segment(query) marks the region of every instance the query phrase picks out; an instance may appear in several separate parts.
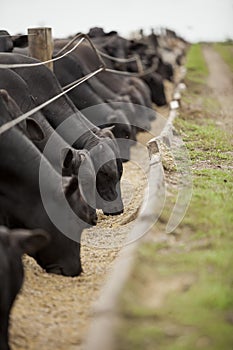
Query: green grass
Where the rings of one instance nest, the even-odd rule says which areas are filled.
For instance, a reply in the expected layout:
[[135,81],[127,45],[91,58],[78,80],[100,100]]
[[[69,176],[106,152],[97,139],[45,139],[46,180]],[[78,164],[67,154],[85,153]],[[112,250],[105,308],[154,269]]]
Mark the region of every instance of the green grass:
[[201,118],[200,121],[201,125],[198,124],[198,119],[195,115],[195,118],[191,121],[185,120],[180,118],[175,121],[176,128],[182,136],[183,141],[186,142],[186,146],[189,151],[190,157],[193,163],[200,161],[204,161],[209,162],[209,165],[216,166],[221,166],[222,162],[225,161],[230,165],[232,161],[232,145],[229,140],[226,134],[221,130],[217,128],[213,120],[205,118]]
[[[124,320],[119,331],[121,339],[119,349],[143,349],[148,350],[153,349],[180,350],[184,349],[191,350],[200,348],[207,350],[231,349],[233,342],[233,328],[229,318],[233,317],[233,276],[232,272],[233,260],[233,232],[232,228],[233,218],[233,201],[232,197],[233,189],[232,171],[230,167],[232,163],[232,156],[228,155],[224,161],[226,168],[214,167],[223,163],[218,155],[228,151],[231,147],[227,139],[223,137],[222,133],[208,121],[206,126],[197,126],[181,119],[177,124],[184,129],[187,134],[186,146],[196,141],[202,157],[197,156],[196,151],[190,151],[191,157],[198,161],[203,159],[215,168],[195,170],[193,175],[194,185],[192,200],[186,215],[178,230],[179,235],[191,230],[191,236],[186,243],[175,249],[169,248],[165,243],[161,245],[151,242],[144,243],[139,249],[133,273],[129,282],[125,289],[121,302],[121,308]],[[147,294],[150,287],[155,296],[148,294],[156,299],[156,283],[162,283],[165,289],[166,300],[161,307],[154,307],[147,304]],[[169,291],[169,280],[174,279],[174,275],[182,280],[182,276],[194,276],[195,282],[188,287],[180,290],[171,291],[167,293],[165,280]],[[155,292],[151,286],[153,279],[155,284]],[[170,335],[170,330],[175,327],[174,334]],[[210,154],[203,150],[212,148]],[[201,245],[202,240],[207,240],[207,244]]]
[[[180,132],[189,152],[193,167],[193,193],[191,202],[186,215],[174,234],[178,241],[174,243],[165,242],[159,244],[152,240],[146,241],[139,247],[131,276],[122,294],[119,309],[121,320],[116,336],[116,350],[193,350],[197,349],[210,350],[229,350],[233,348],[233,276],[232,272],[233,260],[233,184],[232,167],[233,161],[232,142],[216,124],[211,118],[213,106],[212,99],[205,91],[204,78],[207,73],[201,58],[200,45],[195,45],[189,50],[188,65],[189,69],[187,77],[192,86],[186,93],[180,118],[175,121],[176,129]],[[203,95],[197,94],[196,87],[203,91]],[[198,79],[192,74],[198,71]],[[163,229],[163,224],[159,223],[159,229]],[[158,229],[154,228],[155,237]]]
[[214,49],[221,55],[223,59],[229,67],[233,73],[233,43],[229,43],[225,42],[227,43],[218,43],[214,44]]
[[[207,350],[231,349],[233,338],[232,325],[229,319],[233,313],[233,307],[232,288],[233,280],[231,268],[233,262],[232,255],[232,245],[225,245],[221,240],[217,240],[210,249],[185,251],[185,247],[181,248],[179,253],[172,251],[168,254],[162,254],[157,249],[156,244],[151,243],[144,244],[139,251],[136,262],[137,272],[134,272],[126,288],[122,299],[124,320],[119,330],[119,341],[117,349],[124,350],[136,349],[140,350],[165,349],[186,349],[192,350],[201,348]],[[150,286],[152,279],[163,282],[165,297],[164,305],[158,308],[148,305],[144,293],[145,286]],[[185,276],[192,275],[195,282],[176,290],[169,291],[169,279],[173,280],[175,276]],[[156,288],[148,297],[156,299]],[[200,347],[201,338],[205,339],[204,346]]]
[[193,82],[199,83],[203,83],[208,74],[208,69],[205,61],[203,55],[200,44],[196,44],[191,46],[188,52],[187,57],[186,65],[187,71],[187,80]]

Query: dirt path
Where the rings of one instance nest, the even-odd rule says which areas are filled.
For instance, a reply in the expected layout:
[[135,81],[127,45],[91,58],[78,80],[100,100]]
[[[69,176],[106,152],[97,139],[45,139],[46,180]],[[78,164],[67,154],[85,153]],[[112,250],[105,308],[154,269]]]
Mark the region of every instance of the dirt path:
[[203,46],[203,54],[208,66],[209,72],[207,83],[211,90],[211,94],[215,97],[220,104],[221,114],[218,118],[218,124],[227,132],[232,134],[233,130],[233,75],[229,68],[217,52],[210,46]]

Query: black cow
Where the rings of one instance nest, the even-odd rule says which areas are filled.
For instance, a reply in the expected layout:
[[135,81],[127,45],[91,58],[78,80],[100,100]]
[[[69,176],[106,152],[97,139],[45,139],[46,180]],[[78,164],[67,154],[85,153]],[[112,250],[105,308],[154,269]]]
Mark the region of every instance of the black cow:
[[[114,101],[116,96],[108,90],[110,94],[98,95],[91,85],[87,82],[85,82],[68,93],[68,95],[76,106],[83,114],[85,117],[95,125],[101,128],[115,126],[112,130],[119,147],[121,158],[129,160],[130,158],[130,149],[129,144],[127,150],[121,148],[121,139],[133,139],[134,137],[133,131],[126,115],[122,109],[122,104],[116,108],[112,108],[110,97]],[[81,78],[83,74],[79,65],[72,55],[68,55],[62,59],[54,62],[54,72],[62,86],[65,86],[77,79]],[[109,90],[103,86],[102,92],[103,94],[103,89]],[[90,80],[96,79],[94,77]]]
[[157,73],[151,73],[143,76],[143,78],[144,82],[148,85],[151,91],[152,101],[159,106],[163,106],[167,104],[167,102],[164,88],[162,76]]
[[[94,200],[95,198],[95,171],[88,151],[84,150],[77,150],[69,146],[69,145],[52,127],[48,122],[42,112],[38,110],[31,118],[27,118],[23,130],[37,147],[46,157],[55,169],[57,171],[64,176],[78,176],[78,181],[82,191],[87,198],[87,203],[91,206],[90,210],[95,210],[96,205]],[[35,107],[35,104],[28,87],[24,80],[17,74],[13,71],[8,69],[0,69],[0,89],[6,89],[11,96],[15,96],[15,100],[23,113]]]
[[13,48],[18,47],[22,49],[28,46],[28,36],[26,35],[21,35],[11,36],[8,31],[4,30],[0,30],[0,52],[12,52]]
[[[113,139],[98,137],[94,132],[100,130],[86,119],[77,109],[72,102],[67,96],[64,95],[57,100],[44,108],[43,112],[49,122],[67,142],[77,149],[86,149],[90,151],[96,173],[96,186],[98,195],[97,202],[97,207],[103,209],[104,213],[115,215],[123,212],[123,205],[121,197],[120,180],[123,170],[118,147],[116,143]],[[46,66],[40,66],[31,68],[18,68],[14,71],[21,76],[29,86],[30,92],[34,99],[36,106],[63,92],[54,74]],[[6,53],[0,53],[0,63],[34,63],[39,61],[19,54]]]
[[[77,108],[81,111],[83,115],[95,125],[101,128],[112,127],[111,129],[117,141],[120,139],[130,139],[135,140],[135,131],[134,126],[131,126],[128,119],[132,120],[135,111],[131,103],[130,99],[125,96],[121,96],[114,93],[107,87],[102,84],[95,78],[91,78],[92,83],[84,82],[79,86],[67,93]],[[66,86],[78,79],[83,77],[84,73],[77,59],[76,55],[69,54],[60,60],[54,62],[54,72],[62,87]],[[123,149],[121,141],[119,141],[118,144],[120,150],[120,154],[123,161],[130,159],[130,143],[124,145]],[[28,50],[16,49],[14,52],[28,55]],[[118,102],[116,101],[124,103],[113,104],[110,102]],[[150,128],[150,124],[144,127],[146,128]],[[97,105],[99,105],[95,108],[89,108]],[[58,43],[55,40],[56,48]],[[65,43],[63,39],[62,46]]]
[[[64,176],[69,177],[73,175],[78,177],[77,183],[81,189],[82,193],[85,194],[87,205],[91,206],[88,211],[93,212],[93,218],[95,215],[95,171],[88,151],[84,150],[77,150],[70,147],[60,135],[58,135],[47,121],[40,111],[34,114],[33,118],[27,118],[22,131],[27,134],[40,151],[45,152],[45,155],[55,169],[57,171]],[[23,79],[14,72],[8,69],[0,70],[0,88],[6,89],[10,95],[16,96],[15,102],[21,106],[22,112],[25,112],[35,107],[34,102],[27,86]],[[74,203],[74,207],[78,206],[79,202]],[[91,223],[95,224],[96,219]],[[67,179],[63,182],[67,184]],[[77,196],[77,201],[79,200],[79,196]],[[12,100],[11,103],[15,103]],[[86,220],[84,216],[84,221]]]
[[[104,101],[111,102],[117,102],[117,108],[123,110],[132,126],[137,126],[141,129],[150,130],[150,125],[149,118],[146,112],[142,115],[137,113],[137,109],[133,108],[132,104],[145,106],[145,101],[140,91],[136,87],[128,78],[119,76],[108,72],[101,72],[95,77],[90,78],[87,83]],[[82,43],[75,52],[73,52],[64,59],[55,62],[55,72],[62,83],[62,85],[65,84],[64,79],[74,80],[74,77],[80,78],[81,77],[96,69],[100,65],[99,61],[88,44]],[[64,40],[60,41],[55,41],[55,49],[57,50],[64,46],[65,42]],[[107,66],[111,68],[111,63],[105,59]],[[78,91],[76,98],[78,101]],[[71,99],[75,100],[74,95]],[[128,98],[127,104],[126,102],[126,98]],[[81,87],[79,91],[81,92]]]
[[8,330],[9,324],[9,317],[12,306],[17,295],[22,285],[24,276],[23,266],[21,258],[24,253],[32,254],[45,246],[49,240],[49,235],[41,230],[36,230],[30,231],[21,229],[17,230],[8,230],[5,226],[0,226],[0,321],[0,346],[1,350],[10,350]]
[[5,30],[0,30],[0,52],[11,52],[13,49],[13,42],[9,33]]
[[[83,228],[87,227],[87,223],[92,224],[96,222],[96,212],[90,211],[80,192],[77,177],[72,177],[66,184],[62,184],[62,178],[42,155],[29,139],[23,134],[19,128],[15,127],[0,135],[0,223],[6,225],[11,228],[23,227],[29,229],[40,228],[50,233],[51,237],[50,243],[45,247],[32,255],[41,266],[49,272],[71,276],[79,275],[82,271],[80,256],[80,238]],[[22,113],[6,92],[2,90],[0,92],[0,125],[9,121],[12,117]]]
[[[147,50],[148,46],[147,44],[135,41],[136,40],[128,40],[119,36],[115,31],[111,33],[107,33],[104,37],[103,35],[98,35],[93,39],[95,44],[103,51],[112,56],[118,58],[127,58],[128,56],[132,56],[136,54],[140,56],[145,68],[148,68],[148,66],[152,66],[152,62],[148,60]],[[147,74],[146,76],[142,76],[142,80],[146,82],[150,88],[152,95],[152,101],[156,104],[160,106],[167,104],[162,78],[158,80],[158,75],[154,75],[156,72],[156,68],[154,73]],[[134,72],[138,70],[136,62],[124,63],[120,63],[117,62],[113,64],[116,69],[127,70]],[[157,54],[153,52],[153,58]],[[95,30],[94,33],[100,33]],[[93,35],[90,30],[90,35]],[[161,67],[159,71],[162,71]],[[150,81],[150,84],[147,82]]]
[[[138,129],[143,130],[150,130],[150,125],[149,121],[154,118],[155,111],[145,109],[143,114],[133,107],[131,102],[152,108],[151,100],[145,85],[143,89],[138,89],[139,84],[132,84],[132,80],[121,79],[109,73],[107,73],[107,80],[111,82],[110,86],[106,86],[97,76],[84,83],[80,86],[68,93],[69,96],[80,111],[96,125],[102,127],[114,125],[113,133],[117,139],[123,139],[125,138],[135,140],[135,133],[137,129],[135,125],[138,125]],[[95,55],[92,50],[88,46],[89,53],[88,60],[82,58],[82,44],[78,49],[78,56],[74,53],[68,55],[60,60],[54,62],[54,71],[61,85],[65,86],[82,76],[91,70],[90,64],[94,62],[95,66],[99,64],[98,60],[95,62]],[[68,42],[64,40],[55,40],[55,52]],[[90,113],[82,109],[92,106],[102,104],[101,108],[95,109],[95,113]],[[130,143],[126,143],[122,150],[121,147],[121,142],[118,142],[120,149],[124,153],[129,154]],[[19,49],[13,51],[28,55],[28,51]],[[115,79],[118,84],[114,88],[113,86]],[[120,103],[115,104],[111,104],[112,101]],[[112,111],[112,107],[118,111]],[[128,149],[126,153],[126,145],[128,145]],[[149,119],[148,121],[147,115],[149,112]],[[108,106],[105,105],[108,101]],[[15,45],[15,40],[13,44]]]

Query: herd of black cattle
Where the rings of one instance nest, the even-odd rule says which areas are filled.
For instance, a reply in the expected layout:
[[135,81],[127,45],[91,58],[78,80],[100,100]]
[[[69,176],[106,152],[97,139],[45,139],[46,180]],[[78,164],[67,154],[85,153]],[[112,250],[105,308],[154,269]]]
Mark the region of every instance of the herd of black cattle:
[[[132,60],[124,61],[120,59],[137,55],[145,74],[119,75],[104,70],[30,116],[15,126],[3,132],[1,126],[40,105],[53,97],[62,93],[64,87],[98,68],[100,64],[98,57],[88,42],[84,41],[73,52],[53,62],[53,72],[44,65],[24,66],[38,61],[28,55],[28,43],[27,36],[11,36],[4,30],[0,31],[0,204],[0,263],[0,350],[9,349],[8,338],[8,326],[10,309],[23,281],[22,253],[29,253],[47,272],[77,277],[82,271],[80,256],[80,237],[83,229],[96,224],[97,220],[96,209],[102,209],[105,215],[117,215],[122,213],[124,209],[121,195],[120,182],[123,170],[122,163],[130,159],[130,148],[137,139],[137,133],[149,130],[151,123],[157,116],[153,105],[162,106],[167,104],[164,88],[164,80],[173,81],[175,66],[181,65],[186,49],[186,42],[171,31],[167,30],[161,35],[151,34],[147,36],[143,35],[131,40],[123,38],[116,32],[105,33],[101,28],[91,28],[88,34],[98,51],[103,54],[102,58],[108,68],[133,73],[138,71],[137,62]],[[59,56],[61,50],[71,39],[54,39],[54,57]],[[20,64],[21,66],[10,68],[2,64]],[[118,59],[113,61],[110,56]]]

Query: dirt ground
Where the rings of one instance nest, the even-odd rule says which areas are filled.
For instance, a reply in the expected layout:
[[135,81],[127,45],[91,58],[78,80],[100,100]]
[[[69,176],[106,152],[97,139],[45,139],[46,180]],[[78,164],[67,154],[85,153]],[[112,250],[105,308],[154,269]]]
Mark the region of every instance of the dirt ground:
[[217,117],[218,121],[218,125],[224,129],[228,133],[232,134],[233,130],[233,75],[226,63],[222,59],[218,53],[210,46],[203,46],[203,54],[208,66],[209,72],[207,83],[210,89],[212,97],[216,98],[220,105],[221,112]]

